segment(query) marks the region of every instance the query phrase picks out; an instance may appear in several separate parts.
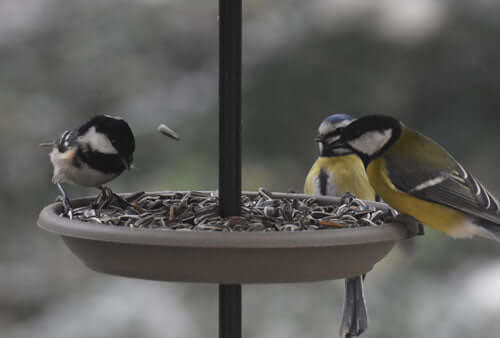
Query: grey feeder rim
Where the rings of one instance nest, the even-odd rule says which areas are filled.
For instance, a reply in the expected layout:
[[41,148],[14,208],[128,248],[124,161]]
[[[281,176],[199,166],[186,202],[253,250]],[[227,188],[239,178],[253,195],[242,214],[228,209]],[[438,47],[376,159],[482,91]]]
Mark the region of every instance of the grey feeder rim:
[[[396,241],[414,237],[418,231],[415,223],[403,224],[398,222],[358,228],[289,232],[196,232],[162,231],[147,229],[134,229],[83,222],[58,216],[62,209],[62,203],[54,203],[42,209],[37,224],[44,230],[61,235],[68,248],[91,269],[100,272],[121,276],[164,281],[197,282],[226,284],[307,282],[337,279],[359,275],[366,273],[391,250]],[[324,203],[339,202],[339,197],[319,197],[301,194],[272,193],[273,198],[292,198],[303,199],[313,197]],[[90,197],[72,201],[75,208],[89,203]],[[370,205],[380,208],[387,208],[386,204],[366,201]],[[247,195],[256,196],[257,192],[243,192]]]

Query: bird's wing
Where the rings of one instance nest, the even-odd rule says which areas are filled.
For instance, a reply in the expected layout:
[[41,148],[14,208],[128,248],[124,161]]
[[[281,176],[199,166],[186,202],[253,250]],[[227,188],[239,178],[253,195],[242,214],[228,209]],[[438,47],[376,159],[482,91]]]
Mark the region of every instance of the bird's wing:
[[444,149],[432,140],[414,131],[406,130],[407,136],[384,156],[388,176],[396,188],[417,198],[444,205],[495,223],[500,224],[500,204],[491,193]]

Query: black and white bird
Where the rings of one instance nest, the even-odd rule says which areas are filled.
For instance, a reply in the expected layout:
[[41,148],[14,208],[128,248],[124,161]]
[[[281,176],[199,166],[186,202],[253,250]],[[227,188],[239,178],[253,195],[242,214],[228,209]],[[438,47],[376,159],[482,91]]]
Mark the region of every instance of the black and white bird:
[[66,183],[75,184],[81,186],[98,188],[105,194],[107,189],[102,186],[113,180],[126,170],[132,168],[133,154],[135,150],[135,140],[132,130],[126,121],[121,118],[107,115],[99,115],[92,118],[77,129],[65,131],[55,142],[42,144],[41,146],[51,146],[52,150],[49,155],[53,168],[52,182],[57,185],[62,194],[65,210],[69,217],[72,218],[72,209],[68,198],[61,184]]

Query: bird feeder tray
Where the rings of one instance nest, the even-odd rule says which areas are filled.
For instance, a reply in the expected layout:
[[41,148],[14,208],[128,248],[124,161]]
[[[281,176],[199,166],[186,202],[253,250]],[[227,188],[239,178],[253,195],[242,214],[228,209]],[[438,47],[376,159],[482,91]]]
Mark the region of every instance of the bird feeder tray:
[[[134,229],[73,220],[59,216],[63,209],[62,203],[54,203],[44,208],[39,215],[38,224],[42,229],[60,235],[69,249],[91,269],[100,272],[121,276],[164,281],[195,282],[227,284],[307,282],[337,279],[360,275],[369,272],[376,263],[388,254],[397,241],[413,237],[417,233],[415,224],[401,224],[397,220],[380,225],[352,228],[289,232],[216,232],[158,231],[150,229]],[[274,198],[301,199],[310,198],[310,195],[273,193]],[[341,198],[333,197],[314,197],[322,204],[338,203]],[[74,208],[91,204],[91,197],[72,201]],[[384,203],[366,202],[378,209],[388,209]],[[247,196],[256,196],[257,192],[248,192]]]

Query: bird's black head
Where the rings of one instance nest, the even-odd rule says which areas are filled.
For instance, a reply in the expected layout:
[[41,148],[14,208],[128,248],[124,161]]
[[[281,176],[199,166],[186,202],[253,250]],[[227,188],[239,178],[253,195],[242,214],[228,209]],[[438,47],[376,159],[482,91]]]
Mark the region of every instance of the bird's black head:
[[133,161],[133,153],[135,150],[135,139],[132,130],[126,121],[120,118],[107,115],[97,115],[81,126],[78,130],[78,135],[77,142],[86,146],[89,151],[104,154],[113,154],[118,155],[129,168]]
[[402,125],[398,120],[389,116],[379,115],[370,115],[357,119],[345,127],[338,130],[340,137],[333,145],[339,147],[343,146],[349,148],[359,156],[363,160],[366,165],[373,159],[384,153],[401,136],[402,130]]

